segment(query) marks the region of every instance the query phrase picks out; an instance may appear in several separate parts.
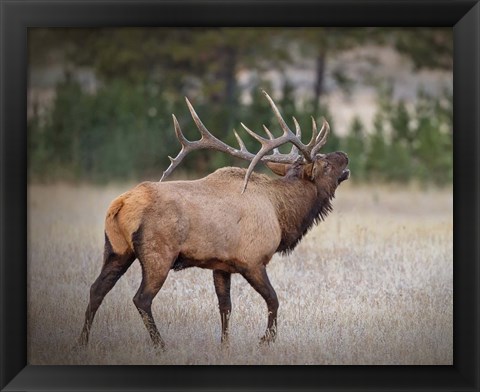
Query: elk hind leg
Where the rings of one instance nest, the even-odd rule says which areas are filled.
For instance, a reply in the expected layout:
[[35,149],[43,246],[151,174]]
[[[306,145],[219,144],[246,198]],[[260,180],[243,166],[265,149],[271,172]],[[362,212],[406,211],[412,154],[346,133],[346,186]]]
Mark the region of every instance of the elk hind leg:
[[268,317],[267,328],[265,334],[261,339],[261,343],[267,343],[275,341],[277,333],[277,313],[279,305],[278,299],[276,293],[271,284],[268,277],[265,266],[261,266],[254,269],[250,269],[242,273],[243,276],[248,282],[263,298],[267,304],[268,312]]
[[226,272],[219,270],[213,270],[213,277],[215,289],[218,299],[221,322],[222,331],[221,340],[222,343],[228,343],[229,325],[229,319],[231,311],[230,285],[231,283],[231,273]]
[[165,348],[165,344],[158,330],[152,314],[151,306],[154,298],[161,288],[176,257],[172,252],[164,252],[162,253],[143,253],[139,258],[142,268],[142,281],[138,290],[133,299],[134,303],[140,314],[147,330],[155,347]]
[[106,235],[104,262],[100,274],[90,288],[90,298],[85,315],[85,322],[78,342],[80,346],[84,346],[88,343],[91,326],[96,313],[103,300],[106,295],[114,286],[119,279],[129,268],[135,259],[135,255],[131,250],[127,250],[124,254],[116,254],[112,249],[108,238]]

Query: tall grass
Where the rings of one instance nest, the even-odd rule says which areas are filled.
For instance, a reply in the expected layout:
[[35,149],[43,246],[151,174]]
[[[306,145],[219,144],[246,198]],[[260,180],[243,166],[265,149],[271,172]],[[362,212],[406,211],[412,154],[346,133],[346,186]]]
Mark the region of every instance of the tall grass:
[[325,221],[311,231],[290,256],[274,256],[268,267],[270,277],[279,297],[279,335],[276,344],[264,347],[257,344],[266,326],[267,313],[264,301],[240,276],[234,275],[232,282],[231,342],[227,348],[220,345],[220,322],[211,271],[194,268],[170,273],[164,286],[153,302],[153,312],[168,349],[161,354],[152,349],[148,334],[132,301],[141,279],[140,265],[136,262],[108,295],[100,308],[93,325],[90,344],[86,349],[71,350],[81,329],[90,286],[100,271],[103,245],[103,218],[109,202],[129,186],[92,187],[88,186],[29,186],[28,340],[28,356],[30,364],[371,364],[452,365],[453,310],[452,253],[453,240],[452,195],[448,190],[420,190],[412,188],[355,187],[345,184],[338,189],[333,212]]

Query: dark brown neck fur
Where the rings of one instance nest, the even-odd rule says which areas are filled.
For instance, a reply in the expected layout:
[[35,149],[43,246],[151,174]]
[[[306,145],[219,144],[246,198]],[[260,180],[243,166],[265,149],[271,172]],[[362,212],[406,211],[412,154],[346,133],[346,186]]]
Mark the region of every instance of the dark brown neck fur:
[[313,225],[324,219],[332,209],[331,200],[334,196],[335,187],[331,187],[328,183],[322,184],[315,184],[305,179],[288,176],[277,180],[275,184],[278,188],[276,202],[277,214],[282,232],[282,239],[277,251],[286,254],[292,251],[303,237]]

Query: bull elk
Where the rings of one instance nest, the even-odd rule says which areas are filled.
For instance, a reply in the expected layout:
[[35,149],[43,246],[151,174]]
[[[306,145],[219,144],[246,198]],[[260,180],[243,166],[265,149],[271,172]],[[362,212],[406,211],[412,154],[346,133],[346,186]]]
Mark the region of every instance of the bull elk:
[[[170,157],[171,163],[159,182],[144,182],[115,199],[108,209],[105,222],[105,246],[103,264],[100,274],[91,287],[84,325],[79,341],[82,346],[87,344],[93,319],[104,298],[137,257],[142,267],[142,282],[133,299],[155,346],[164,348],[164,342],[156,326],[151,309],[152,301],[161,288],[170,270],[178,271],[190,267],[211,268],[221,316],[221,342],[228,340],[229,318],[231,310],[230,285],[232,273],[240,273],[265,300],[268,310],[268,323],[262,342],[275,341],[277,330],[277,310],[279,305],[276,293],[267,276],[266,266],[276,252],[286,253],[292,251],[309,229],[325,217],[332,209],[331,201],[338,185],[349,177],[348,158],[344,152],[318,153],[328,138],[329,126],[325,119],[319,132],[312,116],[312,135],[308,144],[302,143],[300,126],[294,117],[295,133],[288,127],[270,96],[264,93],[283,131],[282,136],[276,137],[264,126],[268,138],[260,136],[242,124],[243,128],[262,145],[257,155],[250,153],[236,132],[239,149],[233,148],[214,137],[206,128],[187,99],[186,103],[196,125],[202,136],[199,141],[188,141],[184,136],[174,115],[173,120],[176,135],[183,148],[175,158]],[[248,169],[229,167],[222,168],[203,178],[191,181],[163,181],[190,151],[211,148],[251,162]],[[252,171],[260,161],[280,177],[272,178]],[[289,154],[281,154],[277,148],[288,143],[293,145]]]

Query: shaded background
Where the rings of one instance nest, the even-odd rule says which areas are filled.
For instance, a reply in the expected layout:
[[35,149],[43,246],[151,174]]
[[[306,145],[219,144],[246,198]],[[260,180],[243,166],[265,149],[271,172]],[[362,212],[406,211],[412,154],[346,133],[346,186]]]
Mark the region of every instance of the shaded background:
[[[287,121],[295,114],[304,132],[304,140],[309,140],[312,114],[319,120],[323,115],[330,122],[332,133],[323,151],[344,150],[350,155],[352,182],[418,182],[422,184],[449,185],[452,179],[452,28],[135,28],[67,29],[29,29],[28,145],[29,179],[33,182],[74,181],[102,183],[145,179],[158,180],[169,163],[167,155],[175,156],[180,147],[173,131],[170,114],[175,113],[187,138],[198,140],[199,136],[182,97],[188,96],[205,124],[215,136],[236,147],[232,129],[237,128],[252,153],[260,148],[239,126],[240,121],[260,133],[263,123],[279,135],[279,128],[260,90],[271,92]],[[184,161],[172,177],[190,178],[206,174],[221,166],[245,164],[221,153],[195,152]]]

